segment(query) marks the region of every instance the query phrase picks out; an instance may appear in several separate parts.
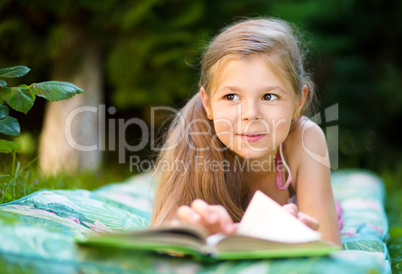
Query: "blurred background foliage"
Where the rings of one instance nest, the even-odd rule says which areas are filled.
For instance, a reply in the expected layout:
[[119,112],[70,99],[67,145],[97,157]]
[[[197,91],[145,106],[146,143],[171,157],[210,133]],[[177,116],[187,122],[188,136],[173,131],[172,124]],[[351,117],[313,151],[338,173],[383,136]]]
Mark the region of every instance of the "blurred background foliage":
[[[80,33],[101,47],[103,82],[105,91],[104,100],[106,106],[116,106],[117,113],[108,117],[115,119],[137,117],[149,122],[151,106],[165,106],[180,107],[197,89],[200,56],[204,47],[219,29],[241,17],[270,16],[278,17],[293,23],[303,31],[306,44],[310,48],[309,65],[314,74],[323,109],[339,103],[339,119],[330,125],[339,125],[339,167],[362,167],[377,171],[402,169],[401,146],[397,126],[402,117],[402,94],[399,89],[402,83],[402,57],[401,48],[402,20],[402,4],[398,1],[354,0],[331,0],[277,1],[255,0],[248,1],[176,0],[96,0],[73,1],[69,0],[1,0],[0,5],[0,63],[2,67],[24,64],[32,68],[31,73],[24,78],[25,83],[49,80],[52,71],[57,67],[69,66],[64,70],[74,70],[74,58],[80,58],[80,48],[76,48],[76,54],[66,56],[70,61],[63,64],[57,56],[63,55],[63,46],[69,43],[68,34],[72,30]],[[29,113],[29,119],[25,119],[19,113],[23,134],[19,139],[23,143],[20,158],[36,156],[37,138],[41,130],[44,112],[44,102],[40,101]],[[115,151],[106,151],[105,166],[117,164]],[[139,140],[142,134],[134,128],[126,133],[127,140]],[[144,150],[144,156],[150,151]]]
[[[293,23],[304,32],[304,39],[310,51],[308,59],[318,90],[322,110],[335,104],[339,106],[339,119],[323,125],[324,131],[327,126],[339,126],[339,168],[368,168],[380,174],[386,181],[391,203],[387,206],[402,205],[400,183],[402,179],[402,161],[399,123],[402,119],[402,19],[402,1],[393,0],[269,0],[190,0],[79,0],[0,0],[0,67],[25,65],[31,68],[31,72],[21,80],[27,83],[50,80],[53,69],[66,66],[65,70],[74,70],[74,60],[80,58],[80,48],[76,47],[76,54],[65,56],[70,60],[64,64],[59,62],[64,46],[69,43],[68,34],[72,31],[94,42],[101,50],[104,93],[103,98],[106,107],[114,106],[118,112],[106,113],[107,119],[127,119],[135,117],[150,122],[150,107],[162,105],[179,108],[196,91],[199,73],[199,59],[204,47],[219,29],[243,17],[270,16],[278,17]],[[37,157],[38,137],[42,129],[44,114],[44,100],[39,99],[26,117],[18,113],[12,114],[20,121],[23,134],[16,139],[22,147],[18,157],[23,164]],[[97,184],[123,179],[132,174],[126,161],[126,165],[118,164],[117,151],[107,149],[104,154],[102,173],[98,177]],[[143,136],[135,127],[129,127],[125,138],[135,144]],[[395,226],[402,227],[400,210],[390,212],[390,220]],[[0,155],[3,170],[9,168],[9,155]],[[149,148],[140,153],[142,157],[151,157]],[[97,186],[78,183],[75,187],[92,188]],[[108,169],[113,176],[104,176]],[[57,187],[69,187],[58,182]],[[402,245],[394,242],[396,250]],[[39,184],[36,178],[31,184]]]
[[[204,47],[219,29],[241,17],[270,16],[278,17],[293,23],[304,32],[305,44],[310,48],[309,65],[314,74],[323,108],[339,103],[339,113],[339,167],[363,167],[377,170],[402,168],[402,162],[399,156],[401,149],[396,126],[402,118],[402,93],[398,90],[402,83],[401,55],[402,7],[401,1],[351,0],[329,0],[324,2],[315,0],[293,1],[276,1],[256,0],[248,1],[176,0],[105,0],[61,1],[43,0],[2,0],[0,4],[0,63],[2,67],[24,64],[32,69],[30,75],[25,77],[26,82],[36,82],[49,79],[53,68],[64,65],[55,62],[57,56],[62,54],[63,44],[69,43],[67,32],[73,28],[97,43],[101,48],[105,91],[104,102],[117,108],[116,118],[139,117],[149,122],[149,107],[160,105],[178,107],[184,104],[185,100],[196,91],[200,56]],[[28,130],[35,140],[40,132],[44,109],[42,102],[32,110],[28,121],[21,120],[23,131]],[[141,138],[136,133],[128,132],[126,138]],[[110,155],[111,165],[115,159],[111,151]],[[78,54],[68,58],[80,58]],[[36,154],[28,148],[27,153]]]

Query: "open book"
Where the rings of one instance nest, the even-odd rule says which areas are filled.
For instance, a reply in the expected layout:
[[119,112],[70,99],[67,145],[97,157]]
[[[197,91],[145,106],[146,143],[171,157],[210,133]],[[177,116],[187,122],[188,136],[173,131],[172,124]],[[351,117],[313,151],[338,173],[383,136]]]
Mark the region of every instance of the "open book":
[[191,255],[196,259],[201,260],[251,259],[326,255],[340,249],[334,244],[320,239],[320,234],[299,221],[274,201],[259,190],[254,195],[241,221],[236,235],[215,234],[210,236],[203,228],[194,226],[185,225],[178,227],[165,226],[149,230],[119,233],[109,233],[92,236],[85,240],[76,240],[82,244],[102,246],[109,246],[141,250],[148,250],[166,253],[178,256]]

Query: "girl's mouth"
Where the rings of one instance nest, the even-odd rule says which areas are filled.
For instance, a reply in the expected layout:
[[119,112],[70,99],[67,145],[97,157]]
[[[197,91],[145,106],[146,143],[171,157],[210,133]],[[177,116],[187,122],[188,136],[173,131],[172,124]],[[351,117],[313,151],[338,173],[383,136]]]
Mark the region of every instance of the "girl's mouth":
[[258,141],[267,135],[266,133],[243,133],[238,135],[244,140],[250,142],[256,142]]

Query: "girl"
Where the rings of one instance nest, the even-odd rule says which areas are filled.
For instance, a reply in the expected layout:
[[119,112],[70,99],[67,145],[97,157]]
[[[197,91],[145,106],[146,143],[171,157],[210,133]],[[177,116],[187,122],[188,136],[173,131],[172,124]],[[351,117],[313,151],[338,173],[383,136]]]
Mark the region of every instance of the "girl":
[[[240,22],[226,28],[209,44],[203,56],[199,91],[176,116],[171,125],[157,163],[171,163],[170,168],[158,168],[158,184],[155,197],[151,226],[171,221],[202,225],[211,233],[235,233],[237,226],[254,192],[259,189],[276,201],[307,225],[319,231],[325,240],[341,245],[337,215],[330,180],[329,162],[325,137],[321,129],[305,116],[311,111],[314,97],[314,87],[303,67],[303,53],[292,29],[286,22],[276,19],[255,19]],[[185,165],[189,168],[179,168]]]

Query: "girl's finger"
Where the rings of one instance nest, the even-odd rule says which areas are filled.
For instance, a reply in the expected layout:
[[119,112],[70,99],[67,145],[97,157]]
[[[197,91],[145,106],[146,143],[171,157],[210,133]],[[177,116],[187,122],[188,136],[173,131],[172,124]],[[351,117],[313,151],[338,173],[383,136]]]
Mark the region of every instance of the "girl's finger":
[[230,226],[227,226],[226,230],[226,234],[236,234],[239,226],[241,224],[239,223],[234,223],[230,224]]
[[211,234],[220,233],[232,234],[236,230],[232,226],[233,222],[228,212],[223,206],[219,205],[210,205],[200,199],[198,199],[192,202],[191,208],[203,217],[202,221],[204,226],[209,230]]
[[297,217],[298,211],[298,206],[293,203],[288,203],[283,206],[284,209],[294,216]]
[[317,220],[312,217],[308,215],[303,213],[304,212],[299,212],[298,215],[299,220],[314,230],[318,230],[319,226],[319,224]]
[[177,215],[180,221],[188,223],[194,223],[198,224],[202,221],[202,217],[195,211],[191,208],[189,206],[183,205],[184,206],[180,206],[177,211]]
[[233,221],[231,217],[227,211],[226,208],[221,205],[215,205],[213,206],[212,206],[218,217],[219,222],[220,230],[227,234],[231,234],[235,233],[236,229],[233,226]]
[[191,208],[195,211],[202,216],[202,225],[208,229],[211,234],[220,233],[224,233],[231,234],[232,228],[226,228],[226,226],[232,223],[231,219],[229,215],[224,207],[220,205],[210,205],[202,200],[198,199],[192,202]]
[[169,225],[172,227],[180,227],[181,223],[179,220],[173,220],[169,222]]
[[217,213],[213,210],[213,206],[212,206],[208,204],[204,201],[200,199],[197,199],[192,202],[191,207],[194,211],[198,213],[204,220],[205,221],[210,224],[214,224],[218,222],[219,215],[218,217]]
[[240,222],[236,223],[233,223],[233,227],[235,228],[235,231],[236,233],[240,225]]

